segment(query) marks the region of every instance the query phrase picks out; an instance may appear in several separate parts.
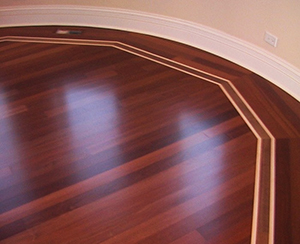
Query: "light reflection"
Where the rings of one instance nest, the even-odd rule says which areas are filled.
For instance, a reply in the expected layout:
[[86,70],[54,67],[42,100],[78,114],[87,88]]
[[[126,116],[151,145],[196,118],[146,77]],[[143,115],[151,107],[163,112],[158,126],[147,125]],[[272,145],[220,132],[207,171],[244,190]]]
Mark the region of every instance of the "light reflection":
[[[22,139],[20,133],[18,123],[19,119],[15,119],[15,115],[23,112],[26,110],[15,107],[11,104],[7,96],[8,92],[0,86],[0,169],[5,171],[9,173],[4,176],[8,178],[8,182],[14,182],[18,183],[28,179],[27,163],[26,154],[26,146],[22,143]],[[34,191],[26,194],[22,195],[22,199],[19,199],[19,201],[28,202],[32,200],[35,196]],[[30,186],[29,184],[18,184],[18,192],[26,192]],[[14,196],[15,192],[11,191],[3,195],[4,199],[8,198],[10,196]]]
[[[103,153],[103,159],[117,156],[122,157],[122,150],[117,142],[120,137],[120,133],[119,129],[120,123],[120,114],[118,106],[118,100],[112,90],[106,88],[102,91],[99,87],[96,88],[78,87],[72,88],[68,88],[65,92],[65,100],[67,111],[68,124],[71,134],[71,140],[73,151],[79,150],[79,151],[84,149],[90,155],[94,155]],[[120,157],[118,161],[123,161]],[[82,167],[81,165],[77,165],[78,167]],[[107,153],[104,155],[104,151]]]
[[[105,138],[101,137],[97,138],[97,142],[104,140],[106,141],[115,137],[118,136],[118,131],[116,130],[119,119],[118,120],[117,104],[116,99],[113,93],[107,91],[103,93],[96,89],[83,89],[76,87],[78,88],[68,89],[65,93],[65,97],[67,109],[68,119],[69,125],[71,129],[73,138],[80,146],[83,139],[89,136],[94,136],[100,133],[106,134]],[[109,131],[111,133],[105,133]]]
[[5,95],[6,93],[0,85],[0,164],[0,168],[7,167],[11,166],[14,163],[20,162],[21,158],[20,151],[18,147],[18,136],[17,138],[18,133],[15,131],[15,127],[14,122],[10,114],[13,109],[10,108],[9,103]]
[[[205,130],[211,129],[208,123],[199,119],[199,115],[194,111],[186,110],[178,115],[178,123],[182,140],[181,147],[182,157],[184,162],[182,166],[192,170],[193,172],[186,173],[183,181],[186,184],[191,184],[195,182],[202,182],[198,189],[202,189],[216,186],[222,183],[222,180],[220,174],[224,168],[224,152],[216,146],[222,144],[219,140],[223,141],[222,137],[211,138],[205,134]],[[199,180],[205,176],[205,181]],[[182,170],[186,170],[183,167]]]
[[[178,123],[182,141],[181,148],[183,161],[180,165],[178,170],[184,172],[180,178],[179,182],[182,184],[182,188],[184,188],[193,196],[197,196],[189,201],[199,205],[207,206],[214,202],[218,202],[223,193],[220,185],[224,183],[224,176],[225,166],[224,168],[225,157],[224,152],[216,146],[218,140],[222,140],[222,138],[211,138],[205,134],[205,130],[210,129],[211,125],[207,124],[199,119],[199,114],[186,110],[178,115]],[[183,211],[188,211],[186,204],[181,206]],[[215,192],[210,197],[206,196],[208,191]],[[215,209],[222,208],[222,206],[215,205]]]

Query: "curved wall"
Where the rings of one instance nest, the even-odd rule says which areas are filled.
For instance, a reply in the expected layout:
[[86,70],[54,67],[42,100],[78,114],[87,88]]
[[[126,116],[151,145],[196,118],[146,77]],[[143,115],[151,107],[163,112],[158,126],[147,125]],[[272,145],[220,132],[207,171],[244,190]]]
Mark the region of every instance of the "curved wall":
[[[286,91],[300,101],[300,33],[299,29],[300,23],[300,2],[296,0],[246,0],[242,1],[234,0],[213,1],[209,0],[168,0],[164,1],[156,0],[141,1],[133,0],[86,0],[56,0],[42,1],[34,0],[10,1],[0,1],[0,26],[34,25],[53,24],[80,25],[111,28],[127,30],[150,34],[182,42],[209,51],[239,64],[261,75]],[[278,46],[275,48],[265,43],[264,38],[265,30],[279,37]]]

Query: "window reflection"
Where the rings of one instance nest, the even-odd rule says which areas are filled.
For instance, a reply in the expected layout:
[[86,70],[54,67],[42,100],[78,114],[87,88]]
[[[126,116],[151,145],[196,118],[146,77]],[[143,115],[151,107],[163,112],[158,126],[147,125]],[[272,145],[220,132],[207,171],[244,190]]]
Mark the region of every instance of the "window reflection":
[[119,135],[118,127],[119,121],[119,115],[117,105],[117,100],[113,92],[105,91],[104,92],[96,88],[82,88],[71,88],[65,91],[65,98],[69,127],[72,134],[72,143],[76,143],[75,147],[85,146],[89,149],[90,153],[95,154],[100,150],[105,149],[102,147],[108,147],[112,146],[114,142]]
[[224,152],[217,146],[222,144],[219,140],[223,141],[223,137],[209,137],[205,132],[212,129],[208,122],[199,118],[199,114],[192,111],[184,111],[179,116],[178,122],[182,139],[181,144],[181,151],[184,162],[181,167],[190,168],[191,172],[185,174],[184,180],[185,184],[195,182],[199,182],[199,179],[204,178],[205,185],[199,185],[199,189],[204,188],[220,185],[222,181],[221,173],[224,168]]

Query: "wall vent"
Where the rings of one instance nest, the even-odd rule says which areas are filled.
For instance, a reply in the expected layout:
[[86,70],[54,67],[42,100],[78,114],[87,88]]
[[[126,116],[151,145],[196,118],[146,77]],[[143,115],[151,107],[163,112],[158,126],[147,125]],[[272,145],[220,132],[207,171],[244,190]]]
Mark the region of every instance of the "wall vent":
[[58,29],[56,32],[56,34],[65,35],[78,35],[82,34],[82,31],[78,30],[72,30]]

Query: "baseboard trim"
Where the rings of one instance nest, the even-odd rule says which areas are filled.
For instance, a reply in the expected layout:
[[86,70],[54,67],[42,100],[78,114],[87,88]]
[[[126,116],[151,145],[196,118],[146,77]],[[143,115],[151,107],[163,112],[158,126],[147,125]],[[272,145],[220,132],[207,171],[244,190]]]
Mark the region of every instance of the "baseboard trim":
[[220,31],[201,25],[191,22],[166,16],[162,16],[149,13],[103,7],[97,7],[54,5],[47,5],[45,6],[30,6],[8,7],[0,8],[0,19],[1,27],[44,25],[66,25],[81,26],[98,27],[130,31],[147,34],[172,40],[193,46],[224,58],[242,66],[252,71],[273,83],[288,93],[300,102],[300,70],[282,59],[265,50],[245,41],[239,39]]

